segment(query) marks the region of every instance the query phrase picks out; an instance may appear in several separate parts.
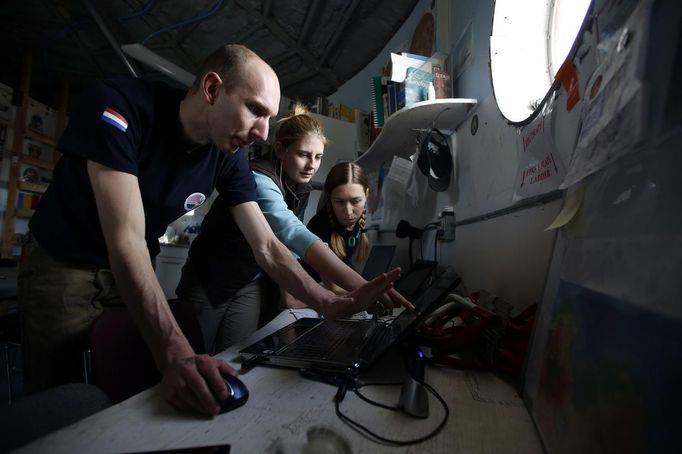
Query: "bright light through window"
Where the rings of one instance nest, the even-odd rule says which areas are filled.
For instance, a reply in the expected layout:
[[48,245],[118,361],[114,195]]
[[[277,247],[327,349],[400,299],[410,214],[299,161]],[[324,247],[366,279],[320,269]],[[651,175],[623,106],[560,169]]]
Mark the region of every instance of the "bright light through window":
[[577,34],[582,24],[585,15],[591,0],[564,0],[562,1],[556,1],[550,13],[550,29],[552,32],[549,37],[550,47],[550,65],[551,73],[555,74],[563,63],[572,47]]
[[520,122],[529,117],[549,90],[555,73],[561,65],[571,48],[591,0],[525,0],[521,3],[517,0],[496,0],[490,46],[492,78],[495,96],[499,107],[504,116],[511,121]]

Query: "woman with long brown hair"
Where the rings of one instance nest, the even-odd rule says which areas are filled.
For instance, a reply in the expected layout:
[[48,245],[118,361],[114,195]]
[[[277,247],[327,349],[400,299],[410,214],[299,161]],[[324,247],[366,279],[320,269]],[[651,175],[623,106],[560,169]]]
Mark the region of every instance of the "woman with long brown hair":
[[361,167],[351,162],[338,163],[331,169],[325,181],[323,197],[321,207],[318,212],[307,224],[308,229],[322,240],[327,243],[333,252],[348,265],[352,267],[365,262],[368,256],[370,247],[367,235],[364,231],[366,219],[366,206],[369,189],[368,177]]

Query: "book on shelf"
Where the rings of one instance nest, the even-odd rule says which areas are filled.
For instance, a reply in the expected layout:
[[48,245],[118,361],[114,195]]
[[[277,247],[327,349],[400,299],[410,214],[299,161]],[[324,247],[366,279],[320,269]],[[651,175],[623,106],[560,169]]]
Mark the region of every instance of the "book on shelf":
[[356,119],[355,116],[355,109],[352,108],[343,104],[339,104],[338,108],[339,110],[339,119],[354,123]]
[[396,82],[403,82],[407,76],[407,70],[410,68],[419,68],[430,73],[431,69],[431,62],[429,58],[424,56],[406,53],[399,54],[391,53],[391,75],[390,80]]
[[369,132],[368,149],[376,139],[380,133],[382,128],[376,127],[376,123],[374,117],[375,117],[375,113],[373,111],[369,113]]
[[390,117],[397,109],[396,104],[397,106],[397,102],[396,87],[395,82],[389,81],[387,83],[387,107],[386,118]]
[[329,116],[329,103],[326,97],[318,96],[313,104],[308,107],[308,110],[313,113],[316,113],[320,115]]
[[429,57],[406,53],[399,54],[391,53],[391,76],[372,76],[372,108],[375,128],[382,128],[389,117],[401,109],[429,99],[429,84],[433,85],[431,97],[437,99],[448,98],[452,97],[452,88],[449,64],[449,54],[439,52]]
[[431,56],[432,66],[433,82],[435,90],[436,99],[451,98],[453,92],[451,76],[450,57],[447,53],[438,52]]
[[436,99],[452,98],[452,86],[450,74],[444,65],[438,64],[434,64],[432,67],[433,82],[435,90]]
[[400,82],[397,86],[396,93],[397,98],[396,103],[397,110],[399,110],[406,106],[406,99],[405,84]]
[[408,107],[418,102],[427,100],[429,84],[433,82],[433,76],[431,72],[428,72],[421,69],[411,67],[407,69],[407,74],[405,78],[405,106]]
[[405,106],[405,84],[402,82],[387,81],[388,99],[388,109],[385,117],[389,117],[396,112]]
[[377,128],[382,128],[384,125],[388,93],[387,88],[387,78],[382,76],[372,76],[372,102],[374,125]]
[[432,73],[432,81],[434,85],[436,99],[449,98],[452,96],[452,85],[450,73],[450,59],[449,54],[441,52],[435,53],[430,57],[402,52],[404,53],[399,54],[391,53],[391,74],[390,81],[399,83],[404,82],[408,76],[410,68],[415,68],[428,73]]
[[401,56],[412,59],[419,60],[423,62],[430,61],[429,57],[417,54],[405,52],[401,52]]

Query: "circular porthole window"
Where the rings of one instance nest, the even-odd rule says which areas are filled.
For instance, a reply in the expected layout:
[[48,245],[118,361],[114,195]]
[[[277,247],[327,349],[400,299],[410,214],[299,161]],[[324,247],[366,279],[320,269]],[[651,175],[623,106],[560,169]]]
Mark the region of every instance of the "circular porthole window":
[[590,4],[590,0],[525,0],[521,2],[514,0],[495,0],[493,23],[490,45],[491,70],[494,93],[500,112],[510,121],[516,123],[523,122],[537,109],[553,83],[554,76],[566,58],[575,40]]

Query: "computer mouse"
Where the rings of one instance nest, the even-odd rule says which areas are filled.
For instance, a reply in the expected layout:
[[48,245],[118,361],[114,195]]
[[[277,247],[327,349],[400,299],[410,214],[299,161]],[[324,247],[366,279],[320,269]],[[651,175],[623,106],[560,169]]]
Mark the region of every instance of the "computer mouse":
[[243,405],[247,402],[249,395],[246,385],[237,377],[230,375],[225,375],[223,379],[228,389],[228,397],[220,402],[220,414],[230,411]]

